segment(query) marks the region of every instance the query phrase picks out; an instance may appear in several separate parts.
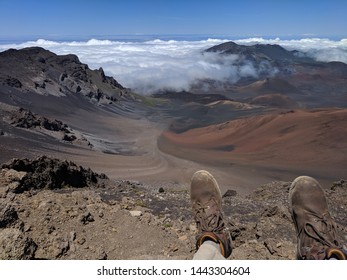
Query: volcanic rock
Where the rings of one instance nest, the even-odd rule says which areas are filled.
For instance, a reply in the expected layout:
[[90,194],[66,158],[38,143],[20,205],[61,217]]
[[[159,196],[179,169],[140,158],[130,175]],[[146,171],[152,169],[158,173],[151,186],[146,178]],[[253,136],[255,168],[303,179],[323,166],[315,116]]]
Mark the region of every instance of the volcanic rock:
[[39,47],[32,47],[19,50],[10,49],[0,53],[0,85],[16,88],[24,92],[34,92],[43,95],[47,95],[64,96],[72,94],[80,94],[88,98],[99,101],[102,99],[113,100],[119,100],[121,96],[126,93],[126,89],[119,84],[114,78],[106,76],[102,68],[95,70],[89,69],[88,65],[81,63],[76,55],[57,55],[49,51]]
[[58,159],[53,159],[43,156],[34,160],[24,159],[14,159],[8,163],[4,164],[1,168],[12,169],[19,171],[26,172],[26,175],[21,179],[19,185],[12,192],[19,193],[32,189],[40,189],[44,188],[53,189],[59,189],[68,187],[79,188],[90,186],[98,186],[103,180],[108,178],[103,174],[97,174],[90,169],[86,169],[80,166],[78,166],[74,163],[69,161],[62,161]]
[[17,221],[18,217],[18,215],[15,209],[12,205],[8,204],[0,204],[0,228],[4,228],[13,224]]
[[64,132],[69,133],[70,131],[67,125],[58,120],[52,120],[38,115],[33,113],[29,110],[27,110],[23,108],[19,108],[18,110],[12,112],[11,119],[11,124],[17,127],[26,128],[41,127],[47,130],[54,131],[60,131]]
[[35,255],[37,249],[37,245],[32,239],[28,237],[22,232],[18,229],[12,228],[8,228],[0,230],[0,259],[7,260],[26,260],[33,259]]

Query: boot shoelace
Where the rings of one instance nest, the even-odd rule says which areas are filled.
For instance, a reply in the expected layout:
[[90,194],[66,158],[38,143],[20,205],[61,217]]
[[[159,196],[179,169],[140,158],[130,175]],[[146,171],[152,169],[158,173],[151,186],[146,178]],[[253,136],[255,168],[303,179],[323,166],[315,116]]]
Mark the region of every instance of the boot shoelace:
[[[340,247],[340,244],[336,237],[336,230],[334,225],[330,218],[329,214],[326,213],[321,217],[313,213],[308,213],[311,215],[315,217],[315,222],[320,222],[324,224],[327,230],[326,232],[322,232],[318,230],[317,229],[314,225],[308,222],[305,224],[304,229],[305,234],[323,245],[330,247]],[[309,226],[312,229],[314,233],[312,234],[308,229]]]
[[[210,231],[211,227],[213,229],[212,231],[217,233],[221,233],[223,231],[224,227],[223,215],[222,215],[221,211],[213,211],[208,215],[207,216],[206,210],[206,206],[204,206],[200,203],[198,202],[195,209],[196,213],[197,221],[199,221],[200,225],[202,231]],[[217,202],[213,199],[211,200],[214,200],[213,203],[217,204]]]

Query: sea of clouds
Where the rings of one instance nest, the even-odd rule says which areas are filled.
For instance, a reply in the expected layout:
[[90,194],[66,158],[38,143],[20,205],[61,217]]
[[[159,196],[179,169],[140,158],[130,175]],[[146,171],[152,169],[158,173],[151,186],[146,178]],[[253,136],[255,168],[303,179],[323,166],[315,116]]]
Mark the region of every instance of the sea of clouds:
[[[257,77],[260,71],[247,61],[242,64],[236,63],[238,56],[222,57],[214,53],[203,53],[205,49],[229,40],[211,39],[198,41],[154,40],[142,42],[127,42],[92,39],[88,41],[58,42],[40,39],[17,44],[0,45],[0,51],[12,48],[20,49],[25,47],[40,46],[58,54],[76,54],[82,62],[87,64],[93,69],[101,67],[105,70],[106,74],[111,75],[124,86],[145,94],[167,89],[177,91],[188,90],[198,80],[210,79],[219,82],[235,82],[244,77]],[[295,40],[290,40],[255,38],[232,40],[237,43],[246,45],[259,44],[277,44],[289,50],[299,50],[319,61],[339,61],[347,63],[347,38],[338,41],[314,38]],[[273,69],[274,74],[277,69]]]

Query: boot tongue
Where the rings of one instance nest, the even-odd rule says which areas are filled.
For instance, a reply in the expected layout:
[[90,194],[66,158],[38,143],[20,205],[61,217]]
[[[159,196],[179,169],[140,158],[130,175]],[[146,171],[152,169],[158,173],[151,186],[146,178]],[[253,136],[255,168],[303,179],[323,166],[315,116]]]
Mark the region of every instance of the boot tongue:
[[329,223],[328,219],[327,219],[324,214],[322,217],[319,217],[315,215],[310,215],[312,216],[311,221],[313,222],[309,222],[306,224],[310,226],[308,227],[311,228],[313,234],[318,233],[324,235],[328,234],[331,231],[332,227]]

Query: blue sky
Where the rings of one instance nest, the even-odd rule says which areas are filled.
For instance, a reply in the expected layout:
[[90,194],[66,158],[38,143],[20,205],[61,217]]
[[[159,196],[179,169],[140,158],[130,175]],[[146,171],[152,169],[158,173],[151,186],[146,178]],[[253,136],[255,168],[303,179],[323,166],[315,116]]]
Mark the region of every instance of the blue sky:
[[230,0],[183,0],[166,1],[154,0],[68,0],[36,0],[0,0],[0,38],[32,38],[97,37],[107,37],[107,35],[138,34],[205,34],[247,37],[252,36],[299,36],[304,37],[311,36],[347,36],[347,1],[320,0],[292,0],[288,1],[272,0],[240,0],[236,1]]

